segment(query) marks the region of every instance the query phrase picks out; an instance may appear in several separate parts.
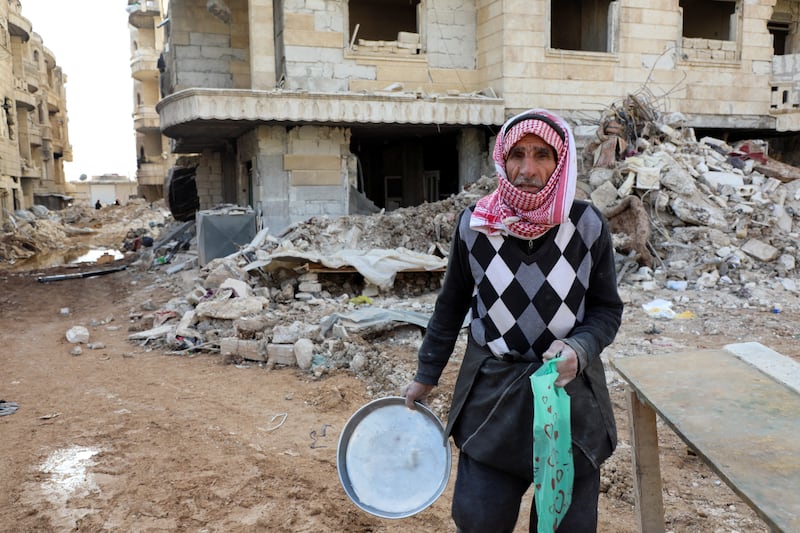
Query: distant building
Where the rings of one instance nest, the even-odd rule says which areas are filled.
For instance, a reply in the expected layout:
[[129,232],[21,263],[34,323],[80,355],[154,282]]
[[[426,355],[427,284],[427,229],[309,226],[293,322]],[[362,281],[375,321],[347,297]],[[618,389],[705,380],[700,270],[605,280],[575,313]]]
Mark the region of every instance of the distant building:
[[57,64],[53,53],[44,46],[41,36],[32,31],[32,25],[21,13],[21,3],[17,0],[0,1],[0,209],[0,219],[4,218],[6,211],[32,207],[38,196],[63,195],[66,191],[63,162],[72,160],[72,149],[69,142],[65,84],[66,76]]
[[659,111],[680,113],[696,132],[728,138],[748,136],[767,138],[786,153],[797,142],[800,123],[800,44],[798,2],[787,0],[680,0],[630,1],[530,0],[521,2],[430,0],[171,0],[164,19],[157,25],[164,33],[159,65],[161,98],[157,106],[161,133],[170,138],[171,152],[196,165],[196,188],[202,210],[223,202],[253,206],[262,224],[277,232],[297,221],[316,215],[343,215],[353,212],[367,200],[386,210],[442,199],[492,169],[487,163],[496,131],[507,117],[533,106],[556,110],[572,121],[579,136],[592,137],[602,112],[634,93]]
[[127,204],[130,198],[139,196],[137,182],[125,176],[114,174],[108,174],[99,176],[93,176],[91,179],[68,183],[68,188],[75,204],[94,205],[98,201],[104,206],[113,205],[117,200],[123,205]]
[[131,66],[134,94],[133,118],[136,140],[137,180],[140,195],[153,202],[164,197],[163,184],[169,170],[176,160],[169,147],[169,140],[161,134],[158,114],[155,107],[161,96],[159,92],[159,54],[163,48],[162,9],[162,2],[158,0],[128,0],[128,17],[131,45]]

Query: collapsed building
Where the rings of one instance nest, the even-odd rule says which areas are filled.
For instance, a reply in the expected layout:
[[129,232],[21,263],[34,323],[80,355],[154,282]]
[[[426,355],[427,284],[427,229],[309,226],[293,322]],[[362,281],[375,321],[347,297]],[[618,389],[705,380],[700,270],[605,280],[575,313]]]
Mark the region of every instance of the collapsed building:
[[[162,134],[181,168],[190,170],[200,210],[227,203],[253,207],[259,226],[278,231],[311,216],[334,216],[413,206],[446,198],[486,173],[486,160],[494,134],[507,117],[532,106],[558,111],[574,124],[579,144],[591,141],[603,111],[623,95],[646,91],[662,113],[680,113],[687,128],[727,141],[750,137],[768,140],[773,157],[790,156],[800,124],[797,86],[797,2],[670,0],[641,4],[602,0],[595,2],[538,0],[522,3],[444,1],[380,2],[359,1],[171,0],[162,12],[159,2],[129,0],[129,10],[143,36],[161,32],[151,41],[159,46],[157,111]],[[150,15],[146,29],[141,21],[142,13]],[[153,137],[154,155],[162,145]]]
[[[342,367],[361,373],[386,363],[369,341],[397,328],[425,329],[439,287],[458,213],[495,188],[496,178],[485,176],[444,200],[375,214],[311,217],[274,233],[265,230],[233,252],[199,266],[196,251],[184,247],[171,257],[171,264],[158,266],[170,276],[179,276],[186,284],[163,309],[135,313],[142,330],[129,335],[133,343],[158,343],[180,353],[208,351],[221,353],[228,361],[259,361],[268,366],[293,365],[319,373]],[[579,178],[578,196],[597,205],[607,215],[616,250],[618,283],[640,294],[664,295],[664,291],[693,291],[695,295],[713,291],[721,305],[752,307],[775,313],[776,300],[795,309],[798,300],[797,271],[800,200],[800,169],[771,159],[762,142],[747,140],[731,144],[713,137],[696,138],[695,129],[681,125],[681,115],[662,115],[631,95],[619,108],[606,110],[595,139],[584,148],[584,162],[592,169]],[[190,224],[183,224],[175,233],[164,235],[151,252],[157,256],[173,249]],[[609,146],[615,151],[623,146],[624,158],[603,162]],[[400,381],[389,376],[382,383],[389,389]]]
[[22,16],[20,0],[0,0],[0,222],[6,218],[7,213],[37,205],[58,208],[69,202],[63,162],[72,160],[72,149],[69,141],[65,85],[67,80],[53,53],[44,44],[41,36],[34,32],[30,21]]

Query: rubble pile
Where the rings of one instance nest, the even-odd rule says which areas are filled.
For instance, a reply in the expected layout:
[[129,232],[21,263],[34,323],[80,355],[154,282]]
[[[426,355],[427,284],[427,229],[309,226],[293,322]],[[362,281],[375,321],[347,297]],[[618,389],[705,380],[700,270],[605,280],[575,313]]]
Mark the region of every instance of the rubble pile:
[[28,210],[18,210],[6,214],[0,234],[0,266],[18,264],[37,255],[44,255],[69,249],[96,246],[121,247],[131,231],[139,235],[157,236],[166,223],[168,212],[141,199],[131,199],[126,206],[107,206],[99,210],[87,205],[75,205],[56,211],[37,204]]
[[[756,139],[730,145],[721,140],[707,137],[696,140],[692,128],[683,127],[679,114],[640,113],[641,102],[631,96],[626,107],[610,111],[601,125],[600,141],[586,148],[593,154],[595,164],[583,179],[583,192],[607,215],[612,231],[623,233],[617,250],[636,260],[639,267],[636,280],[682,280],[699,289],[769,280],[781,283],[794,290],[791,278],[795,273],[798,230],[795,219],[800,213],[800,169],[769,159],[767,144]],[[620,222],[614,219],[627,212],[629,220]],[[614,165],[607,165],[610,151],[614,152]],[[652,120],[637,121],[643,114]]]
[[[199,267],[192,221],[175,228],[162,228],[168,212],[145,204],[115,213],[113,205],[96,213],[89,209],[15,216],[4,230],[0,254],[10,257],[59,244],[78,232],[109,231],[117,245],[148,236],[167,235],[147,249],[125,246],[128,253],[138,253],[138,266],[162,274],[163,286],[173,297],[160,306],[149,300],[130,312],[130,341],[178,354],[212,352],[232,363],[254,362],[269,368],[292,365],[319,377],[335,369],[347,369],[363,377],[374,395],[393,393],[408,379],[414,365],[389,357],[387,345],[417,345],[434,305],[459,211],[494,189],[495,178],[483,177],[449,199],[378,214],[308,219],[273,235],[266,228],[238,251]],[[593,202],[606,216],[613,235],[618,262],[618,280],[627,299],[661,299],[668,290],[684,301],[708,290],[711,305],[775,308],[775,292],[796,297],[797,215],[800,211],[800,170],[769,158],[769,145],[756,139],[732,144],[710,137],[698,139],[679,114],[661,114],[633,95],[620,106],[610,108],[598,127],[595,140],[584,145],[578,197]],[[721,303],[717,295],[725,292],[728,299]]]
[[[275,236],[264,233],[239,252],[182,274],[193,284],[191,290],[172,299],[165,308],[151,315],[135,313],[146,329],[131,334],[133,342],[160,343],[177,353],[204,350],[218,352],[229,362],[257,361],[268,368],[293,364],[318,376],[341,367],[362,375],[376,395],[394,391],[409,378],[409,365],[388,358],[383,343],[418,343],[432,307],[443,269],[398,274],[389,290],[372,285],[356,272],[319,268],[312,258],[345,250],[403,250],[446,257],[458,212],[492,190],[495,179],[484,177],[460,193],[444,201],[372,215],[308,219]],[[678,116],[664,117],[654,113],[619,113],[603,124],[597,142],[585,148],[598,161],[604,160],[609,140],[614,143],[614,166],[594,164],[580,179],[580,196],[590,200],[606,214],[615,239],[619,260],[619,282],[641,292],[667,288],[679,290],[727,289],[747,306],[758,284],[775,284],[795,293],[793,278],[796,254],[794,216],[800,206],[800,191],[792,173],[768,160],[766,145],[755,141],[729,146],[716,138],[695,139],[692,129],[682,127]],[[298,261],[287,261],[287,250],[292,250]],[[751,305],[769,305],[765,299]]]
[[[362,249],[387,249],[402,248],[421,253],[448,253],[451,239],[459,212],[493,190],[495,186],[495,179],[483,176],[478,180],[469,184],[458,194],[437,202],[370,215],[354,215],[332,219],[315,217],[292,226],[278,236],[281,241],[291,241],[296,248],[303,250],[313,249],[327,251],[338,249],[342,247]],[[280,242],[276,241],[266,246],[267,250],[274,249]]]

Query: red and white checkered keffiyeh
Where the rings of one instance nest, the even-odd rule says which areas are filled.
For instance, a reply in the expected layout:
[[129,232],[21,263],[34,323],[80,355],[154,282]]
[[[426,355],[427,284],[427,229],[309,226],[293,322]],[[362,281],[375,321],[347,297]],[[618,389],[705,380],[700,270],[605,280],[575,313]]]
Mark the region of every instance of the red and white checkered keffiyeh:
[[[561,117],[542,109],[532,109],[509,119],[501,129],[497,137],[493,153],[498,179],[498,186],[496,190],[478,201],[470,221],[471,228],[489,235],[506,234],[529,240],[535,239],[567,219],[575,194],[577,174],[577,155],[573,136],[568,124]],[[543,189],[535,193],[528,193],[517,188],[507,179],[505,161],[512,147],[523,137],[534,133],[555,149],[557,156],[557,167]],[[563,133],[563,137],[549,124],[548,120],[557,125]]]

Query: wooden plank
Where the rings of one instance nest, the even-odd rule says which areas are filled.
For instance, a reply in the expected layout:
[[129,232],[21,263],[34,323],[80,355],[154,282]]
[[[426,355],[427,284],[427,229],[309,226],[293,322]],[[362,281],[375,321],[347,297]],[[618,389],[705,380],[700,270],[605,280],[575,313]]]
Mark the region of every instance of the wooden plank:
[[777,531],[800,531],[800,499],[797,495],[800,484],[800,394],[725,350],[699,350],[670,354],[615,359],[613,365],[643,401],[653,409],[771,528]]
[[628,399],[629,421],[631,436],[635,502],[640,532],[664,533],[665,529],[657,429],[655,411],[644,403],[640,401],[635,392],[629,390]]

